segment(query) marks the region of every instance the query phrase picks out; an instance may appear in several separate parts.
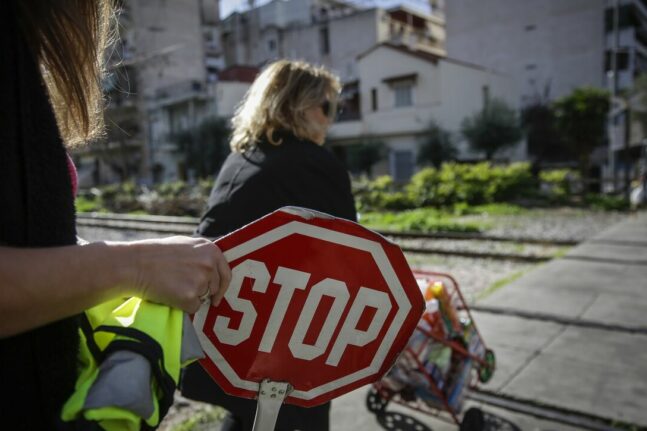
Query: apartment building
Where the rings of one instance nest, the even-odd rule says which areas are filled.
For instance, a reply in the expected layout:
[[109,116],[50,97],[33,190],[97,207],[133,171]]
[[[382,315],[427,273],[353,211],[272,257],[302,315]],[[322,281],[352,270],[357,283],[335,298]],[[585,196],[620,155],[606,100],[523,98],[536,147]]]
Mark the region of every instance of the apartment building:
[[[178,133],[195,128],[207,117],[219,115],[230,115],[241,96],[241,87],[249,86],[248,74],[230,70],[223,81],[218,82],[218,74],[226,69],[220,42],[219,18],[219,0],[124,0],[120,2],[119,25],[119,40],[110,53],[107,78],[104,85],[107,103],[106,111],[107,139],[74,153],[83,187],[132,179],[148,182],[191,178],[191,173],[184,164],[183,155],[174,139]],[[216,94],[223,96],[217,99]]]
[[226,65],[251,65],[260,66],[278,58],[302,59],[309,62],[327,66],[339,74],[344,82],[357,80],[356,56],[382,42],[405,44],[415,49],[424,50],[440,55],[444,54],[445,33],[443,20],[437,16],[426,14],[401,6],[387,10],[379,8],[360,8],[349,2],[337,0],[275,0],[243,12],[235,12],[221,22],[221,35]]
[[[547,95],[550,101],[568,94],[576,87],[589,86],[613,90],[614,85],[618,91],[630,89],[639,74],[647,72],[647,1],[643,0],[450,0],[445,5],[448,55],[508,73],[518,84],[522,104],[532,103],[539,96]],[[625,156],[621,154],[629,146],[633,155],[639,155],[644,144],[644,133],[629,121],[629,109],[614,109],[615,114],[609,130],[610,148],[599,148],[594,156],[598,165],[606,165],[604,175],[610,177],[617,175],[618,169],[630,169]],[[612,58],[615,51],[615,65],[617,72],[614,79]],[[617,32],[615,24],[617,11]]]
[[[376,174],[390,174],[398,181],[405,181],[415,172],[418,149],[432,120],[451,132],[458,138],[459,159],[468,160],[479,159],[481,155],[472,152],[466,142],[460,138],[460,126],[463,119],[481,110],[490,98],[499,98],[514,107],[518,106],[518,92],[512,79],[504,74],[481,66],[397,44],[385,43],[375,46],[360,55],[357,64],[360,78],[355,96],[359,102],[359,115],[354,118],[342,118],[330,128],[329,141],[331,145],[343,147],[367,140],[383,142],[388,150],[388,157],[373,169]],[[525,149],[522,144],[500,156],[512,160],[525,158]]]
[[584,85],[603,87],[607,84],[604,67],[606,35],[605,30],[605,9],[607,0],[546,0],[538,2],[531,0],[452,0],[446,4],[447,51],[449,56],[500,70],[510,74],[517,82],[521,91],[522,101],[529,101],[537,94],[541,94],[549,85],[551,98],[557,98],[569,93],[573,88]]

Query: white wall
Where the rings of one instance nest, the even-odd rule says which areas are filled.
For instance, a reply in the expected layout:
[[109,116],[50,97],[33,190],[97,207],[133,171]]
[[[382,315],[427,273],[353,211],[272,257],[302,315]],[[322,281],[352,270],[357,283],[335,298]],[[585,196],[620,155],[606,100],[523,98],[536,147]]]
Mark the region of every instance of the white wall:
[[340,18],[329,22],[330,53],[326,65],[334,69],[340,76],[343,82],[351,81],[358,79],[357,56],[363,52],[368,50],[379,41],[378,27],[381,17],[386,13],[379,9],[371,9]]
[[310,18],[312,0],[275,0],[257,8],[260,20],[260,28],[270,25],[284,26],[294,22],[305,23],[310,22]]
[[[450,60],[441,59],[436,63],[385,47],[380,47],[360,59],[358,65],[360,76],[360,92],[362,116],[367,133],[390,134],[418,132],[426,128],[430,119],[434,118],[446,128],[457,131],[464,117],[482,108],[483,104],[483,86],[488,86],[491,97],[502,98],[515,108],[519,107],[517,92],[514,82],[505,75],[456,63]],[[395,94],[392,86],[384,82],[384,79],[417,73],[416,83],[413,89],[413,107],[395,107]],[[378,112],[371,112],[371,88],[376,88],[378,96]]]
[[[340,76],[343,82],[359,79],[358,75],[356,57],[373,46],[378,40],[378,33],[377,26],[380,9],[371,9],[322,23],[292,28],[284,32],[283,53],[285,57],[304,60],[311,63],[323,65],[331,69]],[[329,42],[329,54],[323,54],[321,48],[321,31],[324,27],[328,28]]]
[[220,117],[232,117],[238,104],[240,103],[251,84],[242,82],[222,81],[211,84],[209,91],[210,97],[214,99],[215,105],[215,114]]
[[551,82],[551,98],[557,98],[569,93],[575,87],[589,85],[598,87],[606,85],[604,73],[604,12],[605,0],[451,0],[446,3],[447,52],[450,57],[464,60],[508,73],[516,80],[522,95],[531,96],[536,92],[542,92],[546,83]]
[[135,44],[138,72],[138,89],[146,96],[153,96],[158,88],[167,86],[181,81],[196,80],[204,82],[206,78],[204,59],[202,29],[200,19],[200,3],[196,0],[138,0],[129,2],[135,28]]

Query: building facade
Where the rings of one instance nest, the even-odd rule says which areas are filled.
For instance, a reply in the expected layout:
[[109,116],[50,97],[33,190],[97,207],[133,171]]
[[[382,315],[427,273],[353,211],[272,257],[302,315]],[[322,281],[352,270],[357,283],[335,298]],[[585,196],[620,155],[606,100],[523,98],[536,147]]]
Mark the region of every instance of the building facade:
[[242,75],[241,82],[237,81],[239,72],[231,72],[219,83],[218,74],[226,69],[220,37],[219,0],[123,0],[119,15],[119,39],[112,51],[108,66],[108,75],[104,85],[107,103],[105,114],[107,133],[106,139],[75,153],[82,187],[135,179],[142,182],[156,182],[191,178],[192,174],[186,165],[184,156],[175,139],[178,134],[196,128],[206,118],[221,115],[230,115],[241,96],[241,87],[247,88],[249,79]]
[[[359,80],[357,94],[361,114],[356,118],[340,121],[333,125],[328,136],[333,146],[353,145],[359,142],[375,141],[383,143],[387,150],[387,158],[376,166],[375,173],[389,173],[398,181],[405,181],[415,172],[418,149],[432,121],[453,133],[456,138],[460,159],[467,160],[479,159],[482,155],[471,152],[465,140],[460,139],[459,130],[463,119],[481,110],[491,97],[506,101],[511,107],[518,108],[518,94],[513,80],[503,74],[476,65],[404,46],[387,43],[375,46],[358,57]],[[511,160],[518,160],[526,155],[522,144],[500,156]]]
[[301,59],[316,64],[324,65],[339,74],[343,82],[350,82],[358,79],[356,58],[359,54],[382,42],[392,42],[443,55],[445,41],[444,22],[437,16],[421,13],[405,7],[398,7],[387,10],[379,8],[360,8],[349,2],[334,0],[274,0],[261,6],[242,12],[235,12],[221,22],[221,35],[226,65],[246,65],[261,66],[279,58]]
[[[445,4],[448,55],[500,70],[510,75],[519,87],[522,106],[537,102],[549,102],[566,95],[578,87],[588,86],[606,89],[620,97],[623,91],[631,91],[637,76],[647,72],[647,0],[487,0],[451,0]],[[617,177],[626,178],[622,171],[634,171],[645,150],[645,135],[637,123],[631,120],[631,111],[645,109],[621,97],[612,99],[613,108],[609,120],[609,147],[600,147],[593,153],[593,161],[596,166],[592,175],[599,176],[608,184],[618,184]]]
[[523,102],[530,102],[536,95],[544,93],[547,85],[550,89],[550,99],[558,98],[571,92],[574,88],[586,85],[598,87],[606,87],[605,58],[605,44],[607,40],[605,29],[605,12],[607,0],[547,0],[538,2],[531,0],[453,0],[446,3],[447,52],[449,56],[496,69],[509,74],[517,81]]

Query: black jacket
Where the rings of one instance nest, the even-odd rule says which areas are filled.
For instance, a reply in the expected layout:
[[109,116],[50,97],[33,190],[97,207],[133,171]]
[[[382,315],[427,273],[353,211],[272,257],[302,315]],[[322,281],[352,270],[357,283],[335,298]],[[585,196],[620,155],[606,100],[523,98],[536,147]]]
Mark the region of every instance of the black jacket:
[[284,140],[277,146],[263,141],[245,153],[231,153],[226,160],[217,178],[208,202],[208,209],[202,218],[197,231],[202,236],[213,238],[221,236],[247,224],[281,207],[291,205],[314,209],[334,216],[356,221],[356,215],[348,173],[334,155],[326,149],[310,141],[298,139],[292,135],[284,133],[280,135]]
[[[197,231],[202,236],[216,238],[239,228],[283,206],[298,206],[312,209],[356,222],[356,213],[347,171],[330,151],[310,141],[299,139],[289,133],[281,133],[282,143],[277,146],[263,140],[256,146],[244,153],[233,153],[229,155],[218,176],[208,202],[208,209],[202,218]],[[229,410],[241,421],[243,431],[251,430],[256,407],[256,401],[227,396],[197,363],[185,370],[181,391],[187,397],[220,405]],[[330,405],[326,404],[309,409],[288,405],[282,406],[276,428],[284,431],[296,429],[315,431],[328,429],[328,416]]]

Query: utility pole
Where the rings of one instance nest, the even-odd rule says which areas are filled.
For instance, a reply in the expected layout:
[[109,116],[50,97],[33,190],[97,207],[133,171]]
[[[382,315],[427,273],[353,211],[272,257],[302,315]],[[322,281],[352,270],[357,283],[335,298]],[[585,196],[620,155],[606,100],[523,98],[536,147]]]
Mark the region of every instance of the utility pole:
[[611,76],[612,80],[611,85],[611,95],[610,112],[608,120],[609,138],[609,167],[613,182],[613,191],[617,191],[617,182],[616,169],[615,150],[616,138],[617,134],[616,119],[617,114],[614,106],[616,102],[618,90],[617,55],[619,48],[619,0],[614,0],[613,7],[613,47],[610,54],[610,58]]
[[[617,131],[616,130],[616,111],[614,108],[618,91],[618,50],[620,43],[620,32],[618,31],[619,23],[619,0],[613,0],[613,45],[609,54],[611,70],[607,73],[607,77],[611,79],[611,100],[608,119],[609,141],[609,169],[613,182],[613,191],[615,192],[618,186],[616,172],[616,159],[615,148]],[[584,186],[587,187],[586,183]]]
[[[618,96],[619,79],[618,74],[618,55],[620,51],[619,44],[619,0],[614,0],[613,23],[613,35],[614,41],[612,63],[611,63],[613,74],[611,107],[612,121],[613,126],[612,143],[614,148],[620,148],[620,142],[622,146],[623,176],[623,186],[622,190],[626,199],[629,200],[631,188],[630,169],[630,156],[629,151],[631,123],[630,118],[630,106],[628,101]],[[614,192],[617,192],[617,178],[615,166],[616,159],[614,150],[612,147],[613,161]],[[623,133],[619,135],[616,118],[622,118],[624,127]],[[616,141],[621,138],[621,142]]]

